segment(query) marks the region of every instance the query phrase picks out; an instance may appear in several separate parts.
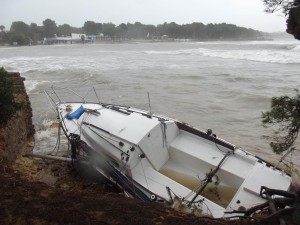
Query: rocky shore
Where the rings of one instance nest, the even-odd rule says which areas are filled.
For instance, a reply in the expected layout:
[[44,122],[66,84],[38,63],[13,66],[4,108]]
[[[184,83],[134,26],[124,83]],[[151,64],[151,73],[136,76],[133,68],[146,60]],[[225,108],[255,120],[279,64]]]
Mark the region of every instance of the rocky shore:
[[[109,224],[113,225],[118,224],[146,225],[173,224],[206,224],[211,225],[229,224],[226,220],[217,220],[210,218],[198,218],[192,215],[184,214],[162,206],[155,203],[146,203],[133,199],[125,198],[123,194],[119,193],[113,188],[95,181],[84,179],[66,165],[60,165],[58,170],[57,163],[50,163],[48,166],[55,169],[48,171],[48,176],[54,176],[55,172],[64,173],[58,177],[55,183],[51,185],[41,182],[33,181],[31,176],[41,172],[35,171],[35,167],[39,170],[39,163],[35,162],[30,162],[31,166],[26,162],[27,166],[25,171],[19,163],[18,169],[10,166],[3,167],[0,176],[1,189],[0,190],[0,224],[15,224],[19,225],[32,224],[75,224]],[[255,224],[245,221],[229,222],[232,224]],[[63,166],[69,169],[62,169]]]
[[0,162],[6,162],[10,163],[16,160],[17,156],[24,154],[31,151],[33,146],[34,136],[35,131],[32,122],[32,113],[31,104],[28,96],[25,89],[24,82],[25,78],[21,77],[20,73],[9,73],[13,80],[13,93],[15,102],[20,103],[22,106],[21,110],[18,110],[16,114],[5,124],[5,126],[0,127]]
[[[134,199],[126,198],[119,189],[112,185],[103,182],[95,177],[86,177],[75,167],[71,163],[52,161],[47,161],[40,159],[33,159],[22,156],[32,150],[33,142],[34,128],[32,124],[32,113],[29,99],[25,90],[23,82],[24,80],[19,73],[11,73],[14,79],[14,90],[15,101],[22,102],[23,106],[11,120],[4,126],[0,128],[0,225],[12,224],[21,225],[26,224],[41,225],[70,224],[74,225],[93,224],[109,224],[113,225],[120,224],[144,225],[177,224],[201,224],[216,225],[229,224],[233,225],[238,224],[259,224],[247,219],[242,219],[231,221],[222,219],[204,218],[200,218],[193,215],[187,214],[167,208],[155,203],[147,203]],[[258,223],[261,224],[277,224],[271,221],[267,223]]]

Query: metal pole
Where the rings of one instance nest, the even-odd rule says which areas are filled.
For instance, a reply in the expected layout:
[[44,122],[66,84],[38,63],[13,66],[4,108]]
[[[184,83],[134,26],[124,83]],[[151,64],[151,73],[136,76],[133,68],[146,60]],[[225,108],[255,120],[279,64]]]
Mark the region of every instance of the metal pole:
[[224,161],[229,155],[232,152],[228,152],[222,159],[219,163],[217,167],[207,175],[206,179],[204,184],[200,189],[195,195],[191,201],[188,205],[190,207],[195,200],[199,195],[200,194],[202,193],[205,188],[206,188],[207,184],[211,182],[211,178],[217,173],[220,168],[220,167]]
[[53,160],[58,161],[71,162],[75,160],[76,162],[76,159],[74,159],[67,157],[61,157],[48,155],[44,155],[35,153],[29,153],[25,154],[26,157],[30,157],[39,158]]
[[101,104],[100,100],[94,87],[93,88],[93,89],[95,93],[97,99],[99,103],[100,104]]
[[152,115],[151,108],[150,96],[149,92],[147,92],[148,96],[148,102],[150,111],[150,115],[151,113]]

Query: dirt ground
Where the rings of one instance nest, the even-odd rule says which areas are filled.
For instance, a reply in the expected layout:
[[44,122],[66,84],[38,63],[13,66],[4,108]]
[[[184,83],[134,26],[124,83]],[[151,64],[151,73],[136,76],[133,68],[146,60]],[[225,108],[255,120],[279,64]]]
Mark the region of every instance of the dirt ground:
[[[175,225],[179,224],[192,225],[198,224],[219,225],[229,224],[232,225],[238,224],[242,225],[259,224],[248,220],[236,220],[232,221],[218,220],[211,218],[201,218],[173,210],[154,203],[147,203],[134,199],[127,198],[113,186],[102,183],[98,181],[84,178],[67,163],[48,162],[41,160],[33,160],[26,158],[21,158],[13,165],[0,165],[0,225],[10,224],[19,225],[56,225],[60,224],[67,225],[90,225],[94,224],[113,225],[121,224],[142,225],[161,225],[166,224]],[[272,222],[263,224],[277,224]]]

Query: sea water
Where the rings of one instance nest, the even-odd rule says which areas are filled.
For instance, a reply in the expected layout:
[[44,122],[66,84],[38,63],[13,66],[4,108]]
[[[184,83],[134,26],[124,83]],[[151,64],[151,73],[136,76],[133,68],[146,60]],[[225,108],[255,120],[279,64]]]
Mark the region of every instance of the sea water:
[[[216,183],[212,182],[207,184],[202,193],[200,193],[201,195],[202,196],[208,199],[225,208],[228,206],[231,201],[238,190],[237,188],[226,185],[223,183]],[[204,184],[204,182],[202,181],[197,177],[189,175],[185,173],[178,172],[178,171],[173,169],[164,167],[159,172],[184,186],[188,188],[192,191],[197,192],[201,189]]]
[[[149,92],[152,112],[163,114],[188,123],[203,130],[212,129],[217,136],[264,158],[271,161],[276,161],[279,157],[274,154],[269,146],[272,130],[263,128],[261,121],[261,113],[270,109],[270,101],[273,96],[288,95],[295,95],[294,89],[299,88],[300,80],[300,43],[292,39],[285,40],[236,42],[224,42],[150,43],[85,44],[17,47],[0,47],[0,65],[9,71],[17,71],[26,78],[25,85],[31,101],[33,110],[33,121],[36,127],[36,151],[45,152],[52,151],[56,143],[57,129],[50,126],[51,122],[55,121],[56,117],[48,102],[42,90],[49,89],[52,85],[72,88],[83,95],[94,86],[101,101],[124,104],[144,109],[149,109],[147,93]],[[300,165],[300,157],[296,155],[294,159]]]

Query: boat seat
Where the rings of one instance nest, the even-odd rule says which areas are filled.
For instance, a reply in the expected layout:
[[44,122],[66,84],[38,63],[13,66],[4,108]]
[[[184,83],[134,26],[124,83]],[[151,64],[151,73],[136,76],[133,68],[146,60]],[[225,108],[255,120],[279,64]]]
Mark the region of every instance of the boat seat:
[[[280,185],[280,189],[285,190],[287,190],[290,184],[289,178],[284,180],[282,178],[280,184],[278,184],[278,174],[275,174],[273,169],[265,165],[258,162],[254,165],[253,169],[243,184],[243,188],[244,190],[252,193],[259,196],[260,192],[261,186],[265,186],[269,188],[278,189]],[[262,167],[266,167],[263,170]],[[268,179],[265,178],[267,177]]]
[[181,152],[187,154],[196,158],[212,166],[217,166],[220,161],[223,157],[223,153],[214,145],[211,144],[211,142],[205,139],[197,137],[185,131],[180,131],[179,135],[171,142],[169,146],[169,148],[171,153],[173,149],[173,156],[176,157],[176,152]]

